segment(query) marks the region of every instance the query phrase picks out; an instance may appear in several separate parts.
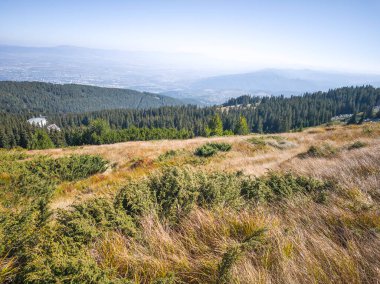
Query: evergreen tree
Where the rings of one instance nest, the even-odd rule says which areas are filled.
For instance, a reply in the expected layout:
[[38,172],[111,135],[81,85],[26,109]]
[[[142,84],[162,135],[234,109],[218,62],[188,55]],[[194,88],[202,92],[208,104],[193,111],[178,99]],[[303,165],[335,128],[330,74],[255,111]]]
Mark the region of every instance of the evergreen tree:
[[357,114],[355,111],[353,114],[347,122],[347,124],[356,124],[357,122]]
[[223,134],[223,124],[221,119],[219,115],[217,114],[215,114],[210,121],[208,126],[209,126],[210,131],[210,135],[213,136],[222,136]]
[[29,149],[45,149],[54,148],[54,145],[52,141],[48,135],[44,130],[40,129],[36,129],[35,133],[32,135],[31,140],[28,146]]
[[53,143],[56,147],[62,147],[66,146],[66,143],[64,135],[61,131],[59,131],[53,130],[49,132],[49,135]]
[[9,137],[5,131],[5,130],[1,128],[0,131],[0,147],[3,148],[10,148],[10,141]]
[[236,128],[235,133],[236,134],[241,135],[245,135],[249,134],[250,131],[248,126],[246,118],[244,116],[240,116],[239,121]]

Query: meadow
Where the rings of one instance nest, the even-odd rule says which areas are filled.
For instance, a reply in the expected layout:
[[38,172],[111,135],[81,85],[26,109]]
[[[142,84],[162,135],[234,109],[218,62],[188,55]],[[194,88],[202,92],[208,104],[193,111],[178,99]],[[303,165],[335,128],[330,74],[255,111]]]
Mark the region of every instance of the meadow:
[[380,123],[365,123],[361,125],[329,125],[305,129],[301,132],[262,135],[258,134],[239,136],[134,142],[27,151],[20,149],[0,151],[0,283],[346,283],[379,283],[380,272]]

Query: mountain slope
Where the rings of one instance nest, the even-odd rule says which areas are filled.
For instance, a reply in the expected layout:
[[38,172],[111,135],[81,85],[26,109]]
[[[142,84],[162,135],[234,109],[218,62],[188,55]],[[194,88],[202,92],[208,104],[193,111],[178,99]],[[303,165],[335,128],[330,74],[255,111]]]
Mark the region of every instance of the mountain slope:
[[125,108],[138,109],[152,108],[169,105],[179,105],[183,103],[180,100],[160,95],[126,89],[108,88],[98,87],[85,85],[69,84],[64,85],[38,82],[20,82],[4,81],[0,83],[0,99],[1,111],[12,113],[38,112],[45,113],[63,113],[93,111],[107,109],[121,109]]

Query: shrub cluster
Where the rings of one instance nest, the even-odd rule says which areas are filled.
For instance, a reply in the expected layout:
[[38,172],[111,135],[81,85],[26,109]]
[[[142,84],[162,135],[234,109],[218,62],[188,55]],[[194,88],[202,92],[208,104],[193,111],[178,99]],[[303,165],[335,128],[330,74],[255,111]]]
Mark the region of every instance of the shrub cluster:
[[72,181],[80,179],[87,177],[96,173],[105,171],[107,167],[107,161],[100,156],[86,155],[73,155],[71,156],[67,156],[55,159],[53,159],[46,157],[40,157],[31,161],[26,164],[26,169],[33,174],[35,174],[52,178],[57,178],[63,181]]
[[225,143],[207,143],[196,149],[195,154],[196,155],[202,157],[207,157],[215,155],[216,153],[220,151],[225,152],[230,151],[232,147],[231,144]]
[[134,183],[122,189],[116,197],[116,203],[128,214],[135,217],[145,212],[156,210],[159,216],[174,224],[178,222],[196,206],[207,208],[226,206],[237,209],[248,203],[254,204],[264,202],[272,202],[287,198],[295,194],[310,194],[315,197],[315,201],[324,201],[326,192],[335,186],[331,183],[296,175],[289,173],[283,174],[272,172],[266,176],[257,178],[252,178],[236,173],[221,173],[221,172],[206,174],[200,171],[196,171],[189,167],[169,167],[151,176],[145,180],[138,183]]
[[355,141],[354,143],[348,146],[348,150],[352,150],[362,148],[367,146],[367,143],[360,141]]
[[50,196],[54,191],[57,184],[63,181],[73,181],[81,179],[97,173],[105,171],[108,162],[99,156],[85,155],[74,155],[55,159],[45,156],[38,156],[28,160],[21,160],[27,157],[24,153],[15,151],[14,154],[8,153],[2,163],[0,163],[0,201],[3,206],[9,207],[13,204],[19,207],[24,205],[27,200],[31,198],[44,197]]
[[338,149],[329,144],[324,144],[320,146],[310,146],[306,153],[302,153],[298,156],[301,158],[306,158],[310,157],[315,158],[329,158],[333,157],[338,153]]

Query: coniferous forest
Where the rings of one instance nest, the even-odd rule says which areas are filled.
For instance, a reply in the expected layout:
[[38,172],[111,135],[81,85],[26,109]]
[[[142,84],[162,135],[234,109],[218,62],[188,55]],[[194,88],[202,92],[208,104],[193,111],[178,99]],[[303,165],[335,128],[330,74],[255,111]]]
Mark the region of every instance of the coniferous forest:
[[[300,130],[304,128],[318,125],[329,122],[332,117],[343,114],[361,114],[362,119],[378,117],[379,113],[374,112],[375,107],[380,105],[380,89],[369,86],[347,87],[331,90],[327,92],[306,93],[302,96],[255,97],[243,96],[235,99],[231,99],[222,106],[201,107],[192,105],[164,106],[155,108],[135,109],[115,109],[76,113],[77,112],[58,113],[55,107],[45,104],[43,115],[47,117],[49,123],[54,123],[60,127],[62,131],[51,131],[32,126],[27,121],[30,117],[42,114],[34,109],[27,112],[24,108],[18,109],[14,103],[12,107],[0,109],[0,147],[5,148],[20,147],[33,149],[91,144],[107,144],[125,141],[138,141],[162,139],[183,139],[198,136],[215,136],[239,134],[245,134],[250,132],[263,133],[275,133]],[[23,84],[23,92],[28,93],[27,87]]]

